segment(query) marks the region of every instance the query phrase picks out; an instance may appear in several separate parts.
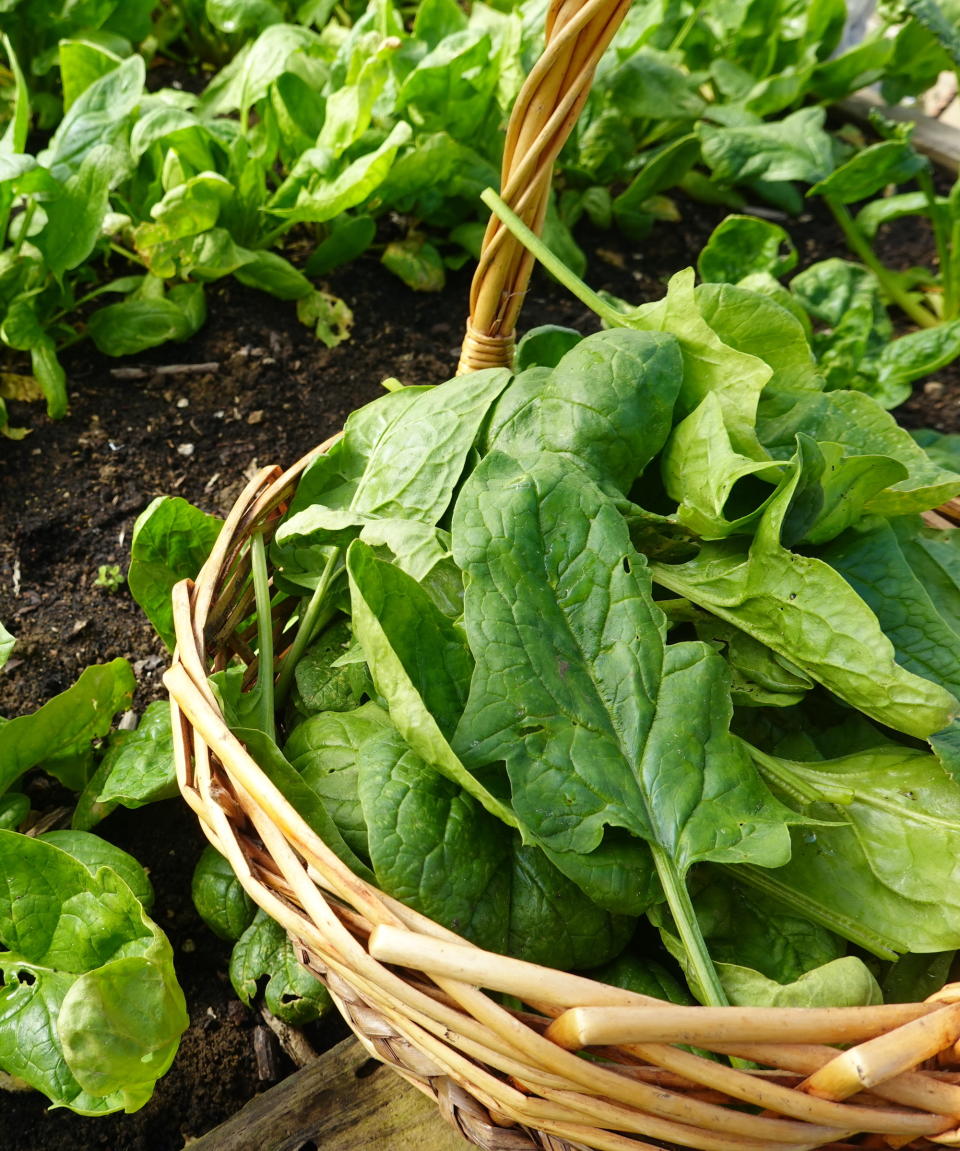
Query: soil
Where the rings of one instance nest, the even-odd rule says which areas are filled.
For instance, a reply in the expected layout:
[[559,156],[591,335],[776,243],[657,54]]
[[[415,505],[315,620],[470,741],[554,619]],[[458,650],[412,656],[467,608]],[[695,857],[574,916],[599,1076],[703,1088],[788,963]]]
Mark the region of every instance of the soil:
[[[380,380],[395,375],[407,383],[438,383],[454,373],[468,292],[469,272],[455,273],[442,293],[417,296],[383,271],[374,259],[364,259],[332,278],[327,287],[347,301],[356,316],[352,339],[332,350],[324,347],[297,321],[292,306],[229,282],[209,288],[209,322],[192,340],[123,361],[109,360],[81,344],[66,359],[71,399],[69,416],[50,422],[38,406],[10,404],[11,423],[32,429],[22,442],[0,439],[0,618],[19,642],[1,677],[0,715],[24,715],[70,685],[87,665],[121,656],[131,661],[139,681],[136,709],[163,695],[160,677],[168,656],[124,586],[113,593],[95,584],[100,565],[126,565],[134,518],[158,495],[180,495],[210,512],[226,514],[252,468],[272,463],[289,464],[341,427],[350,410],[380,394]],[[177,1057],[149,1104],[135,1115],[88,1119],[48,1109],[45,1099],[33,1093],[0,1093],[0,1123],[5,1151],[174,1151],[219,1124],[275,1078],[261,1078],[254,1047],[265,1039],[261,1016],[237,1002],[226,975],[229,951],[199,920],[189,900],[190,874],[205,841],[184,803],[170,800],[140,812],[117,811],[98,830],[131,851],[149,868],[158,895],[153,915],[171,937],[192,1020]],[[724,211],[686,203],[680,223],[664,226],[647,246],[632,246],[609,234],[585,232],[578,237],[590,256],[589,283],[636,302],[660,297],[666,276],[691,262]],[[948,371],[918,387],[898,415],[904,424],[960,432],[960,373]],[[524,326],[553,322],[593,331],[594,318],[546,276],[536,274],[525,305]],[[829,221],[813,214],[790,226],[804,263],[845,252]],[[901,231],[882,254],[898,267],[929,260],[928,236]],[[63,799],[43,776],[31,782],[32,806],[41,813]],[[318,1050],[347,1034],[336,1019],[310,1029],[308,1037]],[[278,1074],[293,1069],[281,1054]]]

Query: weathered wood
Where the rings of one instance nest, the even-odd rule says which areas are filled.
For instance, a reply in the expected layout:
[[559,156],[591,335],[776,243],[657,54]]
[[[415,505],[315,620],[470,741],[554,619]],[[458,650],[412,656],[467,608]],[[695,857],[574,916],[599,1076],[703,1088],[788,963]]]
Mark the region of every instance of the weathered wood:
[[191,1151],[294,1151],[311,1142],[324,1151],[462,1151],[470,1145],[442,1118],[436,1105],[389,1068],[375,1064],[356,1040],[349,1038],[251,1101],[227,1121],[188,1145]]
[[880,111],[887,119],[917,123],[911,140],[919,151],[928,156],[933,162],[954,173],[960,170],[960,130],[923,114],[923,109],[903,106],[891,107],[885,104],[877,94],[867,90],[838,103],[838,109],[857,123],[868,124],[871,111]]

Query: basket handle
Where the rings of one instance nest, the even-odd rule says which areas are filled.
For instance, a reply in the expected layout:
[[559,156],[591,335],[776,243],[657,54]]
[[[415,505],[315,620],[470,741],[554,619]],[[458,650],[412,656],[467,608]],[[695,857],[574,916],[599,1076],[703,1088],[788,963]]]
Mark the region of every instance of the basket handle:
[[[548,205],[554,161],[567,139],[588,96],[596,65],[624,18],[632,0],[551,0],[547,16],[545,48],[518,94],[507,127],[501,178],[501,197],[533,231],[539,235]],[[535,259],[495,217],[490,217],[470,293],[470,310],[457,375],[487,367],[512,366],[517,322]]]

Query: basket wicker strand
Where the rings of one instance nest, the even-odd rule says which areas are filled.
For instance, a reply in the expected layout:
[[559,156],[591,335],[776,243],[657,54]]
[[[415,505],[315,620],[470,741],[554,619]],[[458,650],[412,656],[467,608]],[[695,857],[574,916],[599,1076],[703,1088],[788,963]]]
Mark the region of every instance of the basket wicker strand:
[[[307,464],[329,441],[284,473],[279,467],[261,469],[242,493],[196,583],[184,581],[173,590],[178,647],[164,680],[170,693],[179,786],[212,844],[223,854],[254,901],[287,930],[302,963],[322,980],[365,1048],[431,1097],[468,1142],[491,1151],[657,1151],[664,1146],[729,1151],[960,1146],[960,988],[948,987],[925,1003],[825,1010],[679,1007],[590,980],[486,952],[389,897],[353,874],[306,824],[227,727],[206,677],[238,658],[255,674],[256,661],[242,629],[253,602],[250,541],[257,535],[269,542]],[[595,65],[623,17],[630,0],[555,0],[549,11],[547,47],[519,97],[508,131],[503,179],[504,199],[535,229],[543,221],[552,165],[586,98]],[[530,272],[530,257],[493,221],[475,279],[460,371],[511,362],[516,318]],[[489,992],[512,995],[530,1010],[507,1010]],[[696,1053],[690,1047],[734,1058],[734,1065]],[[956,508],[944,507],[941,516],[956,519]]]

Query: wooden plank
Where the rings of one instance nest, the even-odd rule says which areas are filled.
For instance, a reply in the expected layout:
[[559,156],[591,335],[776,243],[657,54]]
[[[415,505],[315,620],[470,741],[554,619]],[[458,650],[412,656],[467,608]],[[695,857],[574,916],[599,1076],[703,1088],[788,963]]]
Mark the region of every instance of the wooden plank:
[[897,121],[913,121],[917,126],[911,138],[915,146],[935,163],[949,171],[955,173],[960,169],[960,130],[924,115],[920,108],[886,105],[877,93],[866,90],[839,102],[838,109],[858,123],[868,124],[870,111],[880,111],[886,118]]
[[190,1151],[297,1151],[311,1142],[324,1151],[463,1151],[470,1146],[441,1116],[436,1105],[389,1068],[374,1062],[354,1038],[348,1038],[269,1090],[253,1099],[227,1121],[189,1144]]

